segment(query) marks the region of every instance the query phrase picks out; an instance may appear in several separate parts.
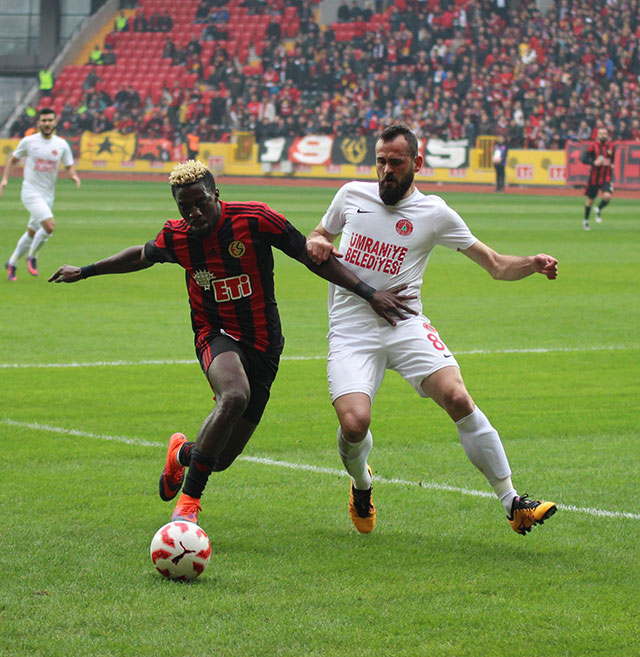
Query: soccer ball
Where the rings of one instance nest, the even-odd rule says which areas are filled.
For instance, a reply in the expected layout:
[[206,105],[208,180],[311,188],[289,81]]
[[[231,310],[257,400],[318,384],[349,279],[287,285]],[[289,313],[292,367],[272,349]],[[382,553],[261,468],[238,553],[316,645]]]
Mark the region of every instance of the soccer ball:
[[209,562],[211,554],[211,547],[209,539],[204,530],[196,524],[185,521],[174,521],[166,524],[158,530],[151,541],[150,550],[151,559],[156,569],[166,578],[183,581],[195,579],[203,572]]

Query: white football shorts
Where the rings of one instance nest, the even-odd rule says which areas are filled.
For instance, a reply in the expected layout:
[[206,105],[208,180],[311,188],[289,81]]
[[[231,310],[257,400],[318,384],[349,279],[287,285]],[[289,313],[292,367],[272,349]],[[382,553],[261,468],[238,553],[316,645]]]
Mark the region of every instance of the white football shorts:
[[53,217],[53,199],[47,199],[40,195],[32,194],[23,195],[21,200],[24,206],[30,215],[28,227],[36,232],[41,226],[42,222]]
[[330,397],[332,402],[342,395],[357,392],[366,393],[373,402],[387,369],[395,371],[411,384],[421,397],[429,397],[422,389],[421,384],[426,377],[445,367],[452,366],[459,367],[458,363],[436,330],[425,316],[419,315],[398,322],[394,328],[381,318],[363,323],[358,322],[332,327],[328,335],[329,349],[327,368]]

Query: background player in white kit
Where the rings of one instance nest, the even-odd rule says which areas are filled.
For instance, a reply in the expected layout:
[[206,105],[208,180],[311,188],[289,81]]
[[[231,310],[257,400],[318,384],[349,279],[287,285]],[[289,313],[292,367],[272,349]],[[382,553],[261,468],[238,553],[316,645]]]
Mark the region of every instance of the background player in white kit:
[[24,206],[30,214],[27,230],[20,238],[13,253],[5,264],[8,274],[8,280],[13,281],[17,280],[16,273],[18,259],[28,252],[27,259],[28,270],[34,277],[38,275],[36,253],[53,233],[55,223],[52,211],[55,193],[55,187],[60,161],[79,189],[81,181],[74,168],[72,152],[67,142],[54,134],[57,124],[56,112],[49,108],[43,108],[39,112],[37,125],[39,132],[21,139],[6,165],[0,185],[0,197],[7,183],[13,167],[18,164],[21,158],[25,158],[21,199]]
[[[331,285],[329,294],[328,375],[330,395],[339,420],[338,450],[351,479],[349,510],[353,523],[362,534],[374,530],[376,514],[371,495],[372,472],[366,461],[372,447],[371,406],[387,368],[399,372],[422,397],[432,397],[454,420],[464,451],[471,462],[485,475],[503,505],[513,530],[523,535],[555,513],[556,504],[518,496],[512,484],[510,467],[499,435],[467,392],[456,360],[422,311],[420,296],[423,275],[432,249],[438,244],[459,250],[499,280],[517,280],[538,272],[554,280],[557,276],[557,259],[545,254],[524,257],[499,254],[475,238],[459,215],[437,196],[426,196],[418,191],[413,181],[423,162],[414,133],[405,125],[392,125],[384,130],[376,144],[376,164],[378,183],[350,182],[340,188],[319,225],[308,235],[307,250],[312,260],[319,263],[331,253],[343,257],[344,265],[354,270],[363,282],[377,289],[401,289],[416,315],[387,326],[371,312],[365,299]],[[338,251],[331,243],[341,234]]]

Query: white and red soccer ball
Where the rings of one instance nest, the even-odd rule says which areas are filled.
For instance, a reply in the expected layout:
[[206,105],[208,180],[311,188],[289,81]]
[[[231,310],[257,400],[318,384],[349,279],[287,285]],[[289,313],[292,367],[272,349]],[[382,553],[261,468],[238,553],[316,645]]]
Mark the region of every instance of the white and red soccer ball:
[[166,524],[158,530],[151,541],[150,554],[153,564],[160,574],[169,579],[185,581],[198,577],[205,569],[210,560],[211,552],[210,540],[204,530],[196,524],[185,521],[175,521]]

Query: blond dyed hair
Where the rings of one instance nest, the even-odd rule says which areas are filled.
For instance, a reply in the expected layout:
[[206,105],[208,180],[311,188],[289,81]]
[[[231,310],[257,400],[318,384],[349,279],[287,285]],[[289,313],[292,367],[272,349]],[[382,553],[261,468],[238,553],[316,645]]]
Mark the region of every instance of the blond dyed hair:
[[191,159],[184,162],[177,164],[173,169],[169,177],[169,182],[172,187],[178,187],[190,185],[205,179],[212,178],[212,175],[208,168],[201,162],[196,160]]

